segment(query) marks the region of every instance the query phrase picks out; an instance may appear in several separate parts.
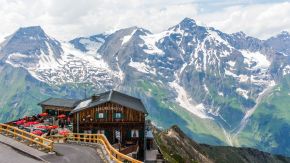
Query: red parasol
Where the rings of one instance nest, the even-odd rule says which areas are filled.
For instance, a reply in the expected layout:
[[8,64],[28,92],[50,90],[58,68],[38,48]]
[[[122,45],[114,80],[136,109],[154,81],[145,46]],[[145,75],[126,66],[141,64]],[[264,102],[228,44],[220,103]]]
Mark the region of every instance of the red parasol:
[[64,135],[65,136],[69,134],[69,131],[67,130],[63,130],[59,132],[60,135]]
[[38,121],[34,121],[30,123],[33,125],[38,124],[40,123]]
[[25,123],[27,121],[23,120],[18,120],[20,121],[16,121],[16,125],[21,125]]
[[32,125],[29,123],[24,123],[23,125],[24,127],[28,127]]
[[39,122],[35,121],[31,121],[33,122],[28,122],[23,125],[26,127],[31,126],[37,124],[39,124]]
[[67,116],[64,114],[62,114],[57,117],[59,118],[65,118]]
[[31,133],[33,134],[41,136],[43,133],[41,130],[35,130]]
[[53,126],[49,126],[46,128],[51,129],[55,129],[59,127],[55,125],[51,125]]
[[38,126],[35,128],[43,129],[47,129],[49,127],[42,125]]
[[41,117],[44,117],[48,115],[48,113],[44,113],[46,112],[39,114]]

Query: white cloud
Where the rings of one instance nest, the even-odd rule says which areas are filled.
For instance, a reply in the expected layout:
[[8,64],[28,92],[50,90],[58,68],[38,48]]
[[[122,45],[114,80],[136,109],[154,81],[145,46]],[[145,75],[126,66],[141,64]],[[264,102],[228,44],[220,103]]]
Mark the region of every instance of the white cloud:
[[284,30],[290,31],[290,2],[283,2],[285,3],[269,4],[257,4],[245,6],[235,6],[227,8],[223,11],[214,13],[210,13],[198,16],[202,21],[204,23],[208,25],[208,26],[212,26],[221,30],[225,32],[231,33],[239,31],[243,31],[247,34],[253,36],[263,39],[265,39],[269,37],[277,34]]
[[126,27],[137,26],[145,28],[153,32],[158,32],[166,29],[176,24],[185,17],[190,17],[196,19],[198,23],[205,24],[230,33],[244,30],[247,34],[262,38],[278,33],[283,30],[290,30],[290,24],[289,18],[290,12],[290,3],[284,3],[268,4],[264,5],[260,4],[242,5],[233,3],[219,1],[220,6],[215,4],[216,9],[212,12],[207,11],[212,8],[208,7],[209,1],[197,1],[196,3],[190,2],[193,0],[182,0],[177,2],[173,0],[103,0],[88,0],[84,1],[62,0],[0,0],[0,37],[6,36],[12,33],[20,27],[26,26],[41,25],[48,34],[59,39],[66,40],[79,36],[83,36],[95,34],[110,30],[114,30]]

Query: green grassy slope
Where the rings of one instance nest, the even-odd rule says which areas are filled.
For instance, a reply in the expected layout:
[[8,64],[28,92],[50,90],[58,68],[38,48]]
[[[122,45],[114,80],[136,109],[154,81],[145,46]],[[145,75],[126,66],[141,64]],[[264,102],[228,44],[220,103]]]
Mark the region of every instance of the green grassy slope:
[[165,87],[160,84],[144,81],[142,80],[138,82],[138,87],[144,91],[142,92],[147,92],[147,97],[149,97],[147,102],[150,106],[148,108],[150,113],[149,118],[153,120],[158,126],[162,126],[163,128],[167,128],[175,124],[177,124],[190,136],[199,142],[205,142],[218,145],[226,144],[224,134],[221,128],[216,123],[209,119],[204,119],[200,118],[189,112],[175,103],[173,98]]
[[247,125],[238,138],[240,144],[244,146],[249,146],[258,148],[269,152],[287,155],[290,156],[290,76],[284,78],[280,84],[276,86],[272,93],[267,98],[262,101],[250,119]]

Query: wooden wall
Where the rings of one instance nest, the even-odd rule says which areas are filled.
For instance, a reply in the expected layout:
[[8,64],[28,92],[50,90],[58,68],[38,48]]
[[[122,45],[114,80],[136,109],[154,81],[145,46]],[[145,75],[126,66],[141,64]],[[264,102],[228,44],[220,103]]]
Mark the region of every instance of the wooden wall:
[[[126,145],[130,141],[135,143],[133,144],[138,144],[140,148],[138,155],[139,158],[143,158],[145,134],[144,132],[145,126],[145,113],[137,111],[133,109],[122,106],[114,103],[109,102],[94,107],[85,109],[77,113],[74,113],[72,116],[74,132],[78,132],[77,129],[77,114],[79,114],[79,132],[84,132],[85,130],[89,130],[93,133],[95,133],[99,130],[104,130],[105,134],[108,139],[112,144],[116,143],[115,134],[115,130],[119,130],[121,135],[121,144]],[[131,137],[131,130],[139,130],[139,137]],[[114,113],[122,113],[123,117],[119,119],[114,118]],[[107,115],[103,118],[97,118],[97,113],[103,113]]]
[[[124,122],[129,123],[134,123],[138,122],[145,123],[145,114],[129,108],[127,108],[118,104],[113,104],[115,103],[107,102],[109,103],[102,104],[98,106],[86,109],[79,112],[80,124],[83,123],[90,123],[95,122],[100,123],[104,122],[105,123]],[[120,119],[113,118],[115,113],[122,113],[123,117]],[[104,113],[105,117],[101,119],[96,117],[97,113]],[[77,115],[75,112],[73,115],[74,123],[76,123]]]

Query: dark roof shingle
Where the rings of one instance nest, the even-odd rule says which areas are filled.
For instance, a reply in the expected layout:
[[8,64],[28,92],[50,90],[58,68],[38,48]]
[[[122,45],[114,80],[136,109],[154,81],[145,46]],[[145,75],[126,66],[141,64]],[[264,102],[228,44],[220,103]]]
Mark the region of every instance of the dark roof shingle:
[[127,95],[123,93],[114,90],[110,90],[112,91],[109,91],[95,95],[95,96],[99,97],[94,101],[93,102],[91,98],[81,101],[71,112],[72,113],[78,112],[87,108],[93,107],[107,102],[111,102],[133,109],[137,111],[142,112],[146,114],[148,113],[146,109],[141,100],[132,96]]
[[70,99],[54,98],[50,98],[46,100],[39,103],[39,105],[57,106],[70,108],[72,109],[74,108],[79,104],[80,100]]

